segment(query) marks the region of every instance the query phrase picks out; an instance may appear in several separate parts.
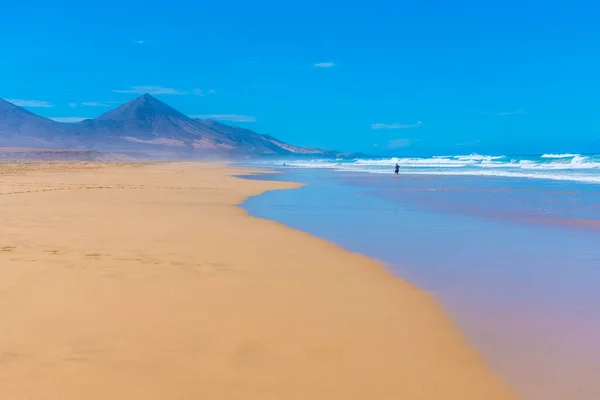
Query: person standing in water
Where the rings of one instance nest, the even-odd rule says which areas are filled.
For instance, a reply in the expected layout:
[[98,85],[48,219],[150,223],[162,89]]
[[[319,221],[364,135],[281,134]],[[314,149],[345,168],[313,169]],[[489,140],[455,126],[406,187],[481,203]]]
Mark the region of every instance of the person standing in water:
[[395,168],[395,174],[397,175],[399,174],[399,170],[400,168],[399,164],[396,163]]

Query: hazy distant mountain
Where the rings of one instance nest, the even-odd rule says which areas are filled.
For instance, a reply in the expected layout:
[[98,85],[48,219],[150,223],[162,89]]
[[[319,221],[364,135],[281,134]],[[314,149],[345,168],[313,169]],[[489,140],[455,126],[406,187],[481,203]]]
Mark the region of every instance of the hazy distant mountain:
[[62,145],[65,141],[69,141],[74,132],[73,127],[68,124],[64,124],[36,115],[25,109],[8,102],[0,98],[0,145],[9,146],[35,146],[39,147],[48,146],[54,147]]
[[302,148],[284,143],[266,135],[261,135],[246,129],[226,125],[216,121],[190,118],[148,94],[146,94],[93,119],[88,119],[76,124],[60,123],[34,114],[20,107],[0,99],[0,145],[9,146],[37,146],[91,148],[103,150],[139,150],[147,152],[170,152],[180,154],[273,155],[287,156],[292,155],[334,156],[345,154],[317,149]]
[[308,148],[304,148],[287,144],[267,135],[261,135],[247,129],[227,125],[210,119],[204,120],[196,119],[196,121],[206,128],[218,133],[220,138],[234,144],[236,148],[245,149],[254,154],[270,154],[293,155],[308,155],[312,154],[319,155],[328,155],[343,154],[319,149]]

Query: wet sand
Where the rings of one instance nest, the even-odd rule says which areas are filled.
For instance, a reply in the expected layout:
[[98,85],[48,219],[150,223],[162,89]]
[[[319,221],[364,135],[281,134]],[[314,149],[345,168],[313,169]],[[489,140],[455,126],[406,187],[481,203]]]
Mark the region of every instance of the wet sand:
[[600,236],[590,225],[582,226],[582,219],[597,221],[600,217],[598,185],[519,179],[473,179],[469,177],[420,177],[366,174],[350,176],[345,173],[297,169],[288,169],[280,175],[266,175],[258,179],[305,182],[309,186],[298,190],[272,192],[247,200],[243,207],[253,216],[274,220],[384,262],[389,271],[434,294],[454,322],[484,356],[491,367],[525,400],[600,399],[600,291]]
[[290,183],[241,180],[229,176],[242,171],[208,164],[159,164],[151,165],[103,164],[0,164],[0,398],[7,399],[305,399],[507,399],[513,396],[470,347],[428,294],[390,275],[378,262],[343,250],[330,243],[270,221],[250,217],[236,205],[248,197],[269,190],[294,188]]

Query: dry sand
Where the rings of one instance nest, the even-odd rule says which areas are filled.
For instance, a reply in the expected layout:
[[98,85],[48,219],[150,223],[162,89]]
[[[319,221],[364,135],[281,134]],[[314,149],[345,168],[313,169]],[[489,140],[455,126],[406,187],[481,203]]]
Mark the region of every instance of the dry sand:
[[293,188],[293,184],[241,180],[228,176],[239,171],[219,166],[195,164],[134,165],[0,164],[0,400],[140,399],[343,399],[512,399],[512,394],[487,368],[429,295],[390,275],[375,261],[343,250],[330,243],[270,221],[249,217],[238,205],[244,198],[272,189]]

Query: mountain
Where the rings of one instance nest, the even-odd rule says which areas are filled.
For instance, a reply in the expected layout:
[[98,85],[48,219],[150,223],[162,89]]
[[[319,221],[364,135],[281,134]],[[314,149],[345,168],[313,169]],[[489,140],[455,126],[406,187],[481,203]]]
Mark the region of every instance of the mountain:
[[234,143],[240,148],[244,148],[250,150],[254,153],[263,154],[298,155],[329,155],[333,156],[341,153],[311,148],[306,148],[290,145],[280,141],[270,136],[258,134],[250,130],[238,127],[228,125],[209,119],[203,120],[197,119],[195,120],[205,127],[219,133],[221,138],[226,138],[229,142]]
[[69,139],[75,131],[69,124],[64,124],[36,115],[25,109],[8,102],[0,98],[0,145],[7,146],[36,146],[41,147],[46,146],[55,147],[60,145],[65,141],[69,141]]
[[146,94],[105,113],[96,118],[82,121],[76,124],[60,123],[34,114],[25,109],[0,99],[0,145],[9,146],[35,146],[82,148],[100,150],[139,151],[194,155],[214,154],[235,156],[246,155],[268,155],[289,156],[293,155],[332,156],[343,156],[348,154],[318,149],[304,148],[287,144],[267,135],[261,135],[247,129],[231,126],[212,120],[202,120],[189,117],[150,95]]

